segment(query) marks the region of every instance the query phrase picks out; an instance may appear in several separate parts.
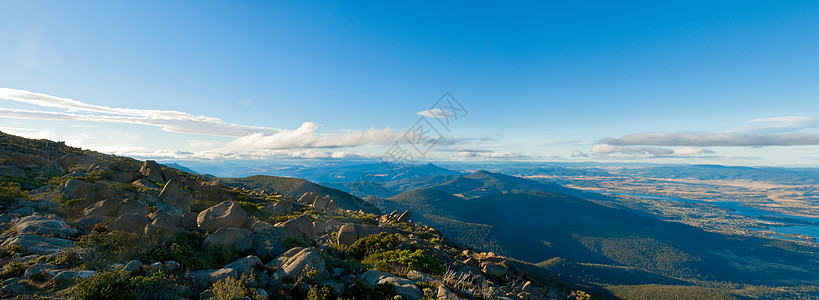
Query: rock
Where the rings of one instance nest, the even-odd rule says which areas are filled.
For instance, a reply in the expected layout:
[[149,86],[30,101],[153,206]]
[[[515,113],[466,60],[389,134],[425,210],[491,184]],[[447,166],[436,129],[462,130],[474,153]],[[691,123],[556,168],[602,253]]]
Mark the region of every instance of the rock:
[[437,289],[436,298],[439,299],[454,299],[452,292],[447,288],[443,285],[439,285]]
[[208,235],[203,244],[203,246],[218,246],[232,248],[239,252],[247,250],[251,248],[252,242],[253,234],[250,230],[238,228],[230,228],[224,227],[219,229],[215,232]]
[[337,238],[337,243],[340,245],[344,245],[349,246],[353,244],[358,238],[358,233],[357,233],[354,225],[350,224],[344,224],[339,230]]
[[67,199],[84,199],[91,202],[94,202],[106,199],[111,199],[116,198],[116,194],[114,190],[103,184],[99,183],[91,183],[76,179],[70,179],[60,186],[63,193],[64,193]]
[[32,207],[22,207],[9,212],[9,215],[21,217],[25,216],[29,216],[33,214],[34,214],[34,208]]
[[430,275],[414,270],[411,271],[407,273],[407,279],[409,279],[415,282],[424,282],[430,285],[437,285],[442,284],[442,282],[436,278]]
[[199,213],[197,217],[197,224],[200,229],[209,232],[214,232],[220,228],[224,227],[233,228],[239,228],[245,223],[247,215],[245,211],[237,204],[227,201],[211,207]]
[[165,180],[163,177],[161,168],[157,162],[152,160],[148,160],[143,163],[139,173],[143,176],[149,179],[153,180],[157,182],[164,182]]
[[89,215],[112,216],[116,215],[119,208],[122,206],[123,202],[118,200],[110,199],[97,202],[91,205],[84,209],[84,215],[88,216]]
[[[307,273],[313,270],[317,272],[312,279],[320,281],[330,278],[330,275],[326,268],[325,260],[312,248],[294,248],[284,254],[279,258],[270,263],[281,262],[281,267],[276,272],[279,277],[286,277],[297,278],[303,276],[307,276]],[[292,251],[298,249],[298,252]]]
[[265,290],[261,288],[257,288],[256,291],[258,295],[260,300],[265,300],[269,299],[269,294]]
[[281,216],[282,215],[287,215],[291,213],[292,213],[292,204],[290,201],[282,200],[274,204],[269,204],[265,206],[265,209],[273,215]]
[[144,188],[153,189],[158,189],[159,187],[158,185],[152,182],[145,179],[140,179],[133,181],[131,184],[135,186]]
[[44,235],[64,238],[75,235],[79,232],[67,224],[57,216],[50,215],[48,216],[40,214],[36,214],[29,216],[18,219],[14,223],[18,233],[34,234],[39,235]]
[[149,208],[148,204],[138,200],[129,198],[124,200],[122,204],[117,211],[116,215],[134,214],[143,215],[147,215],[149,212]]
[[75,226],[80,229],[85,230],[89,230],[95,226],[95,225],[103,223],[110,219],[108,217],[97,215],[91,215],[89,216],[85,216],[80,218],[75,221]]
[[237,275],[241,276],[243,274],[252,274],[255,268],[264,265],[259,257],[252,255],[245,257],[231,263],[225,266],[225,268],[231,268],[236,270]]
[[40,171],[44,178],[49,178],[51,177],[65,174],[66,172],[60,164],[56,161],[52,161],[41,168]]
[[312,202],[312,207],[316,208],[317,209],[324,210],[332,199],[327,196],[323,196],[325,197],[316,197],[313,203]]
[[394,284],[398,294],[410,300],[418,300],[424,298],[423,292],[411,280],[380,271],[370,270],[361,275],[362,280],[369,285],[388,283],[388,282]]
[[307,192],[301,196],[297,201],[300,205],[308,206],[315,202],[315,201],[318,196],[311,192]]
[[311,218],[306,214],[282,223],[276,225],[284,228],[292,233],[300,235],[303,240],[308,241],[312,241],[314,236],[314,231],[313,222]]
[[411,212],[407,210],[399,216],[398,221],[399,222],[408,222],[410,219],[412,214]]
[[271,230],[275,227],[271,225],[264,222],[262,222],[256,221],[258,222],[254,222],[251,226],[251,230],[255,233],[259,233]]
[[124,214],[115,219],[112,223],[107,226],[109,230],[117,230],[134,233],[144,234],[144,227],[152,221],[148,217],[144,215],[134,214]]
[[49,263],[38,263],[26,269],[22,277],[22,278],[26,279],[30,279],[34,276],[35,278],[37,275],[45,273],[55,268],[55,266]]
[[182,227],[186,230],[191,231],[196,230],[197,228],[197,218],[198,214],[197,213],[187,212],[182,215],[181,222]]
[[165,184],[159,195],[159,198],[163,200],[168,199],[172,199],[177,196],[177,194],[179,190],[178,182],[174,179],[169,179]]
[[207,287],[220,280],[230,277],[236,278],[237,274],[235,270],[231,268],[221,268],[223,269],[207,270],[200,270],[191,272],[188,276],[197,286],[202,287]]
[[143,267],[143,264],[138,260],[131,260],[123,267],[123,271],[131,273],[137,271]]
[[504,266],[500,264],[496,264],[492,263],[491,264],[487,264],[483,267],[482,272],[495,276],[504,276],[508,271],[508,269]]
[[336,201],[335,200],[331,200],[328,204],[326,208],[326,210],[331,211],[336,211],[338,210],[338,206]]
[[254,234],[252,241],[252,248],[255,253],[262,258],[267,259],[271,259],[276,257],[285,253],[288,249],[283,246],[283,242],[288,237],[293,235],[283,228],[279,227],[274,227],[270,230]]
[[20,246],[24,251],[37,254],[43,255],[55,253],[75,245],[73,241],[59,238],[54,238],[28,234],[20,234],[6,240],[2,245],[3,247],[11,245]]
[[51,280],[57,282],[73,282],[77,279],[82,278],[86,278],[92,276],[97,273],[95,271],[85,270],[81,271],[77,271],[65,270],[67,271],[62,271],[56,274]]

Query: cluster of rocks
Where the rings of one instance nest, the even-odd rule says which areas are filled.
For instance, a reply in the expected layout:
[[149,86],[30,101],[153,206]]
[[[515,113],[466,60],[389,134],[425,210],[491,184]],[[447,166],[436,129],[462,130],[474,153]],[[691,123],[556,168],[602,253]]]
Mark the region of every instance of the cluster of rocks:
[[397,211],[390,212],[392,213],[386,215],[382,215],[379,219],[379,222],[383,224],[387,223],[386,224],[394,222],[410,222],[410,217],[411,219],[412,214],[411,212],[407,210],[400,214],[399,215]]
[[328,195],[322,196],[317,195],[311,192],[305,192],[297,201],[299,204],[312,207],[316,209],[334,211],[338,209],[338,203]]

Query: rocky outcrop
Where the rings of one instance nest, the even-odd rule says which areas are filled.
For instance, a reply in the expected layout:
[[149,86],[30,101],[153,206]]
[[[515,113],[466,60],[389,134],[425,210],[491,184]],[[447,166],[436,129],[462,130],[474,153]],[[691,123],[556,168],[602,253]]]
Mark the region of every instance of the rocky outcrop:
[[350,246],[357,240],[371,235],[378,234],[383,232],[388,233],[398,233],[397,229],[393,227],[368,225],[364,224],[345,224],[339,229],[336,241],[338,244]]
[[147,216],[138,214],[122,214],[107,226],[109,230],[119,230],[134,233],[143,234],[145,226],[151,222],[151,221]]
[[255,269],[263,265],[262,261],[259,257],[252,255],[245,257],[226,265],[225,264],[225,268],[231,268],[236,271],[237,275],[248,274],[252,274]]
[[394,211],[387,215],[382,215],[379,220],[379,222],[383,224],[387,224],[393,222],[409,222],[412,215],[413,214],[409,211],[404,211],[403,213],[399,214],[398,215],[397,211]]
[[74,246],[74,242],[66,239],[46,237],[37,235],[25,234],[20,234],[6,240],[2,245],[3,247],[10,246],[19,246],[26,252],[43,255],[55,253]]
[[274,204],[268,204],[264,206],[266,211],[267,211],[273,215],[277,215],[277,216],[290,214],[292,211],[292,202],[284,200],[280,200],[280,201]]
[[318,281],[325,280],[331,276],[327,270],[324,258],[320,255],[312,248],[306,248],[296,247],[285,252],[282,256],[271,262],[268,265],[273,267],[280,266],[275,275],[280,278],[297,278],[307,276],[308,272],[312,274],[315,272],[311,279]]
[[173,207],[178,209],[181,213],[185,213],[190,212],[190,205],[192,200],[188,192],[179,188],[178,180],[174,179],[170,179],[166,183],[158,196],[161,201]]
[[423,292],[416,286],[414,281],[387,273],[375,270],[371,270],[364,273],[360,276],[361,280],[370,285],[389,283],[394,285],[398,294],[410,300],[418,300],[423,298],[424,296]]
[[294,234],[300,236],[303,240],[308,241],[313,240],[314,236],[314,228],[312,219],[306,214],[293,219],[275,225],[284,228]]
[[114,190],[103,184],[99,183],[92,183],[76,179],[70,179],[61,185],[60,189],[65,195],[66,199],[83,199],[92,203],[97,201],[116,198],[116,194]]
[[305,206],[309,206],[315,202],[315,201],[318,197],[317,195],[311,192],[307,192],[301,196],[297,201],[297,203],[298,203]]
[[214,232],[220,228],[224,227],[233,228],[240,228],[245,222],[248,214],[236,203],[227,201],[211,207],[199,213],[197,217],[197,224],[199,229],[208,232]]
[[64,238],[75,235],[79,232],[67,224],[63,220],[58,217],[53,215],[34,214],[16,220],[13,225],[15,226],[18,233],[31,234],[49,236]]
[[188,275],[188,279],[192,281],[196,286],[201,287],[207,287],[220,280],[230,277],[236,278],[237,276],[236,270],[229,268],[221,268],[223,269],[203,270],[193,271]]
[[143,176],[156,182],[165,182],[160,165],[156,161],[150,160],[145,161],[140,169],[139,173]]
[[143,215],[147,215],[149,211],[149,206],[147,203],[134,199],[128,198],[122,201],[122,205],[118,209],[116,215],[133,214]]
[[353,224],[344,224],[340,229],[337,236],[337,243],[341,245],[349,246],[353,244],[358,238],[358,234]]
[[250,249],[252,244],[253,233],[250,230],[238,228],[232,228],[224,227],[208,235],[203,244],[203,246],[216,246],[220,247],[231,248],[238,252],[244,251]]
[[252,241],[252,248],[255,253],[262,258],[267,259],[271,259],[281,255],[289,249],[282,244],[287,237],[293,236],[292,234],[283,228],[279,227],[272,227],[270,230],[254,234]]
[[120,208],[123,204],[123,202],[119,200],[111,199],[99,201],[91,205],[84,209],[83,213],[87,216],[91,215],[108,216],[115,216]]

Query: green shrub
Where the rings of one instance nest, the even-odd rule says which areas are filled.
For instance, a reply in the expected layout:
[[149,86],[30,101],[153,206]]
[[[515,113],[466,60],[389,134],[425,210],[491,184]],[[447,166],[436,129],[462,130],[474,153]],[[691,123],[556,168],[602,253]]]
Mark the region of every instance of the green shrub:
[[332,288],[328,286],[324,285],[319,288],[314,288],[310,290],[307,296],[307,300],[337,300],[338,296],[337,292]]
[[368,263],[374,264],[377,269],[384,271],[393,271],[394,266],[401,266],[406,267],[412,270],[417,270],[425,273],[434,274],[441,274],[443,270],[438,259],[428,254],[422,248],[414,251],[408,250],[391,250],[369,255],[364,261]]
[[260,299],[260,297],[256,291],[247,284],[249,279],[243,276],[241,280],[230,277],[220,280],[213,284],[211,291],[215,294],[209,299],[224,300],[229,300],[240,299],[244,297],[249,297],[252,299]]
[[0,272],[0,280],[4,280],[10,278],[22,276],[25,271],[29,266],[28,264],[17,262],[10,262],[5,264]]
[[173,291],[169,289],[170,280],[166,279],[160,272],[145,276],[132,276],[127,272],[125,272],[120,269],[115,269],[96,274],[87,278],[79,279],[74,287],[69,288],[68,293],[69,298],[74,299],[150,299],[173,298]]
[[0,206],[6,207],[11,206],[15,204],[20,200],[24,200],[29,198],[29,194],[22,189],[19,183],[15,182],[0,182]]
[[141,248],[146,246],[143,238],[139,235],[132,233],[120,231],[114,231],[110,232],[92,233],[81,237],[77,243],[79,247],[92,249],[100,253],[104,258],[120,262],[132,258]]
[[352,285],[345,290],[339,299],[369,300],[376,300],[393,299],[397,294],[395,286],[390,283],[377,284],[371,287],[367,285],[361,280],[356,280]]
[[303,240],[300,238],[294,236],[290,236],[286,238],[285,238],[282,243],[283,246],[288,249],[296,247],[306,247],[307,243]]
[[185,269],[190,270],[211,269],[220,267],[238,258],[235,252],[230,249],[219,247],[202,247],[205,237],[197,233],[184,232],[169,241],[155,246],[149,249],[143,250],[138,253],[137,258],[141,261],[166,261],[170,260],[180,262]]
[[371,235],[367,237],[357,240],[354,244],[347,248],[346,254],[359,259],[363,259],[367,256],[392,250],[398,250],[399,242],[395,235],[382,232],[376,235]]

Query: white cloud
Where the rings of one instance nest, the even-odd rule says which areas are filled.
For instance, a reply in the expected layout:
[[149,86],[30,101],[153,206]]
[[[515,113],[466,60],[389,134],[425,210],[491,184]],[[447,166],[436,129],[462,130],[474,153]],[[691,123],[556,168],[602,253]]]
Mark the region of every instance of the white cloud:
[[365,131],[348,131],[336,134],[317,134],[318,125],[311,122],[305,122],[298,128],[294,130],[281,130],[275,134],[267,135],[260,133],[255,133],[238,138],[227,145],[227,148],[234,149],[286,149],[309,148],[331,148],[357,146],[367,144],[386,144],[394,142],[398,137],[391,128],[379,129],[371,128]]
[[431,109],[427,110],[421,111],[417,113],[418,115],[430,117],[435,118],[441,118],[443,119],[448,118],[453,116],[453,113],[450,111],[439,109]]
[[598,144],[593,146],[590,151],[597,154],[616,154],[614,153],[637,155],[646,155],[659,157],[686,156],[696,156],[714,153],[713,151],[699,148],[689,147],[674,149],[655,147],[629,147],[606,144]]
[[576,150],[572,152],[571,157],[588,157],[588,155],[578,150]]

